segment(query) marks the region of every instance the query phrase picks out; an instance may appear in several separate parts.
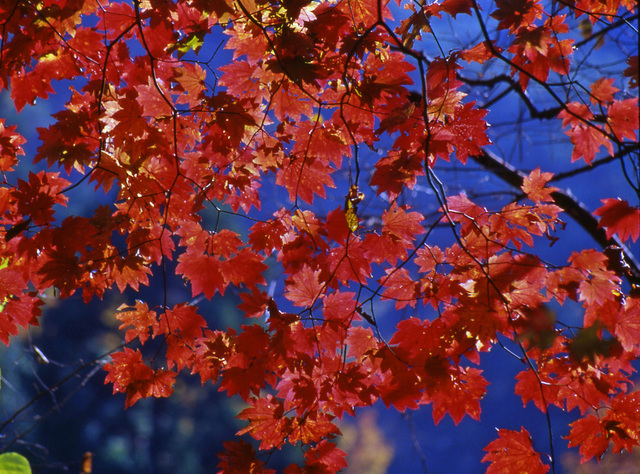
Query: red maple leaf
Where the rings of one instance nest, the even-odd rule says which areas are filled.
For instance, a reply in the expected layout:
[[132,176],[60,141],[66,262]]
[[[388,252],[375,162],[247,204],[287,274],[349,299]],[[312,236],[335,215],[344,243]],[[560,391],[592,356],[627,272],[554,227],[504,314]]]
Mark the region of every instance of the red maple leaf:
[[579,285],[579,301],[585,301],[588,306],[596,304],[601,305],[606,301],[616,299],[619,292],[619,286],[620,278],[612,271],[595,271],[590,273],[588,279],[583,280]]
[[569,440],[569,447],[578,447],[583,461],[586,461],[596,456],[599,460],[610,444],[607,437],[606,432],[599,418],[594,415],[589,415],[570,424],[571,428],[570,434],[565,438]]
[[353,318],[357,319],[356,312],[355,314],[357,302],[355,293],[346,291],[342,292],[335,292],[326,296],[323,301],[323,315],[326,320],[340,322],[349,323]]
[[[227,355],[224,360],[224,368],[223,379],[219,390],[226,390],[229,396],[238,394],[247,401],[251,393],[258,395],[262,389],[269,385],[275,385],[277,380],[274,371],[279,362],[275,354],[268,354],[272,347],[270,336],[259,324],[249,326],[242,326],[243,331],[236,336],[233,353]],[[276,314],[272,319],[279,319]]]
[[568,74],[570,63],[569,59],[571,55],[573,40],[569,39],[558,40],[559,33],[566,33],[570,30],[564,22],[566,15],[555,15],[545,21],[544,25],[526,28],[519,28],[516,33],[516,39],[508,50],[513,56],[512,76],[518,71],[521,88],[525,89],[532,78],[538,81],[547,81],[550,70],[562,75]]
[[453,120],[448,125],[446,130],[451,132],[453,137],[451,141],[456,150],[456,157],[461,163],[465,164],[469,156],[477,155],[481,153],[481,147],[491,143],[486,133],[487,125],[484,119],[488,111],[474,108],[475,102],[464,103],[461,107],[456,108]]
[[347,337],[345,341],[348,347],[348,356],[356,358],[358,360],[365,356],[368,351],[375,349],[378,345],[377,340],[371,329],[372,328],[366,328],[359,326],[354,326],[349,328]]
[[413,154],[409,155],[405,152],[397,152],[393,150],[389,152],[388,156],[381,159],[375,164],[376,169],[371,179],[371,185],[377,187],[377,195],[385,192],[389,193],[391,197],[395,197],[401,192],[404,187],[412,188],[416,182],[417,177],[424,174],[423,162],[419,154]]
[[193,296],[203,293],[208,299],[212,298],[216,291],[224,294],[226,284],[221,272],[221,263],[218,257],[187,252],[181,255],[178,259],[179,262],[176,268],[176,273],[182,275],[190,281],[192,289]]
[[630,238],[635,242],[640,236],[640,208],[636,207],[631,207],[626,200],[618,199],[608,198],[602,200],[603,206],[594,211],[594,214],[601,217],[598,226],[606,228],[607,238],[611,238],[614,234],[618,234],[620,238],[623,242]]
[[446,12],[456,19],[456,14],[464,14],[471,15],[471,10],[473,6],[472,0],[444,0],[440,5],[441,10]]
[[573,102],[566,105],[567,109],[560,112],[558,117],[563,119],[563,127],[570,126],[569,130],[565,132],[570,138],[574,148],[572,155],[572,161],[582,158],[589,164],[592,162],[596,154],[603,145],[606,148],[609,154],[613,154],[613,145],[609,139],[605,136],[603,129],[599,126],[592,123],[593,115],[587,105]]
[[346,457],[346,453],[337,447],[337,445],[325,439],[323,440],[314,447],[309,449],[305,454],[305,462],[307,466],[320,468],[329,472],[337,472],[341,469],[347,467]]
[[577,126],[566,132],[571,137],[571,142],[574,146],[574,150],[571,157],[572,161],[582,158],[590,165],[595,156],[603,145],[609,154],[613,154],[613,146],[609,139],[605,136],[600,127],[593,125],[582,124]]
[[175,372],[164,370],[155,371],[143,362],[142,355],[139,350],[134,351],[126,347],[123,352],[117,352],[111,355],[112,362],[105,364],[104,368],[108,373],[105,379],[105,383],[113,382],[113,391],[126,393],[125,409],[131,406],[139,400],[150,396],[159,397],[168,397],[173,391],[173,386],[176,376]]
[[21,294],[27,283],[23,270],[17,266],[7,262],[8,266],[4,266],[4,268],[0,268],[0,303],[6,301],[15,295]]
[[640,426],[640,412],[637,407],[640,402],[640,392],[634,391],[629,393],[618,393],[612,399],[610,404],[611,409],[603,418],[603,426],[607,433],[607,437],[613,445],[613,452],[617,453],[623,450],[630,452],[640,444],[638,430]]
[[262,272],[269,268],[263,262],[262,256],[252,251],[248,248],[243,248],[235,255],[229,259],[222,262],[220,270],[225,279],[225,282],[229,282],[234,285],[239,286],[243,285],[250,288],[258,284],[264,284],[265,280]]
[[54,204],[65,205],[69,199],[60,192],[70,184],[66,179],[59,177],[59,173],[52,173],[41,171],[37,173],[29,172],[29,181],[18,180],[18,189],[15,196],[18,202],[18,209],[21,214],[31,216],[34,224],[42,226],[52,223],[54,218],[54,212],[53,208]]
[[578,278],[576,281],[578,288],[578,300],[585,301],[588,306],[596,304],[601,307],[605,301],[611,301],[616,299],[619,294],[619,290],[620,278],[612,271],[607,269],[608,258],[601,252],[592,249],[579,252],[574,252],[569,258],[572,267],[581,272],[583,276]]
[[531,370],[527,369],[522,371],[516,375],[517,382],[516,384],[515,393],[521,397],[525,407],[529,401],[533,401],[534,405],[544,413],[547,409],[547,405],[552,404],[562,407],[562,403],[558,399],[558,394],[560,387],[553,380],[547,380],[547,377],[541,374],[537,374]]
[[425,218],[419,213],[414,211],[410,212],[406,212],[402,207],[398,207],[394,202],[389,210],[385,211],[382,216],[382,220],[384,224],[383,233],[388,233],[396,238],[410,242],[414,240],[417,235],[423,234],[425,230],[420,224]]
[[24,152],[20,145],[24,144],[26,141],[21,135],[15,132],[17,126],[5,126],[5,119],[0,119],[0,170],[6,172],[13,171],[13,166],[17,164],[18,160],[17,155],[24,155]]
[[617,319],[615,325],[614,333],[622,345],[625,350],[637,352],[637,349],[640,344],[640,300],[637,298],[627,298],[621,311],[617,315]]
[[122,323],[119,327],[120,331],[132,325],[133,329],[128,329],[125,335],[125,342],[128,343],[137,336],[143,345],[151,334],[154,338],[159,332],[159,325],[156,312],[150,311],[147,304],[138,300],[133,307],[125,304],[120,306],[115,314],[116,319],[120,320]]
[[62,295],[67,296],[75,292],[82,277],[83,270],[79,262],[78,257],[67,252],[52,252],[45,255],[42,266],[40,268],[37,275],[33,275],[32,279],[36,280],[38,287],[43,289],[52,286],[58,287]]
[[108,37],[110,41],[115,37],[123,32],[135,22],[135,13],[131,5],[124,3],[110,3],[104,5],[102,8],[102,15],[99,16],[99,20],[97,26],[98,29],[107,31],[110,33]]
[[191,108],[201,103],[206,86],[205,82],[206,78],[206,71],[197,64],[188,63],[184,63],[182,67],[176,69],[175,76],[178,86],[173,90],[185,92],[179,95],[177,101],[178,104],[187,103]]
[[159,330],[167,334],[179,335],[186,343],[193,343],[195,339],[202,336],[202,329],[208,325],[203,317],[197,313],[197,307],[189,305],[185,303],[176,304],[172,309],[166,309],[160,318]]
[[620,90],[613,86],[614,80],[613,78],[601,78],[591,85],[591,100],[592,104],[614,102],[614,94]]
[[455,376],[451,383],[442,384],[439,390],[431,397],[433,404],[433,410],[432,414],[436,425],[440,422],[446,413],[450,415],[457,426],[466,414],[476,420],[480,420],[480,401],[486,393],[486,387],[489,383],[481,374],[481,370],[473,368],[466,368],[459,367],[459,371]]
[[291,282],[286,285],[285,297],[299,307],[311,307],[321,295],[323,287],[319,280],[320,270],[313,271],[308,265],[304,265],[301,270],[294,274],[291,278]]
[[35,70],[27,71],[23,69],[14,73],[11,80],[11,96],[14,102],[17,112],[20,112],[26,104],[34,105],[37,98],[47,99],[51,93],[55,93],[55,91],[51,86],[50,79],[42,75],[40,70]]
[[149,285],[148,276],[151,272],[144,260],[140,255],[129,254],[122,258],[114,258],[109,263],[111,279],[115,282],[118,289],[122,292],[129,286],[135,290],[138,290],[140,284]]
[[550,202],[554,200],[550,195],[558,189],[554,187],[547,187],[546,185],[549,180],[553,177],[553,173],[546,172],[542,173],[539,167],[534,170],[526,177],[523,180],[522,189],[533,202]]
[[256,453],[254,447],[242,439],[237,441],[225,441],[223,444],[225,451],[217,455],[221,460],[218,466],[221,472],[228,474],[244,474],[248,473],[257,474],[275,474],[275,471],[264,467],[264,461],[256,459]]
[[268,394],[265,398],[252,398],[248,400],[250,406],[238,414],[237,418],[249,421],[249,425],[237,432],[237,435],[248,433],[256,439],[261,441],[260,446],[260,450],[270,449],[276,447],[280,447],[284,442],[286,436],[290,433],[291,427],[291,418],[284,417],[284,407],[283,402]]
[[382,278],[380,281],[385,288],[383,295],[383,299],[391,299],[396,301],[395,306],[396,309],[401,309],[407,306],[415,307],[420,295],[418,282],[411,276],[406,268],[398,269],[387,269],[387,276]]
[[136,99],[134,91],[131,91],[119,100],[120,109],[112,115],[113,119],[117,120],[117,124],[114,129],[114,132],[125,132],[133,137],[143,137],[148,131],[148,124],[144,117],[142,105]]
[[621,141],[626,138],[637,143],[637,131],[639,126],[638,99],[631,98],[620,101],[615,101],[609,108],[607,114],[607,120],[615,136]]
[[37,297],[32,293],[24,293],[19,296],[17,295],[4,300],[4,306],[0,312],[0,339],[5,345],[9,345],[10,337],[19,334],[18,327],[26,328],[30,325],[38,325],[38,318],[42,312],[40,308],[44,303],[41,298]]
[[483,457],[482,462],[489,462],[491,463],[487,469],[487,474],[510,473],[518,472],[532,474],[542,474],[548,472],[550,467],[542,462],[540,458],[540,454],[534,451],[531,438],[527,430],[522,426],[520,432],[506,429],[498,429],[499,438],[488,444],[484,449],[488,453]]
[[405,370],[404,371],[396,369],[384,375],[383,382],[377,386],[381,398],[387,407],[392,405],[397,410],[403,413],[408,409],[413,411],[419,407],[419,402],[422,398],[422,390],[424,387],[424,383],[415,371]]
[[237,307],[245,313],[245,317],[257,317],[262,316],[267,308],[270,298],[266,292],[261,291],[254,287],[251,291],[251,294],[244,292],[239,295],[243,302]]
[[[291,431],[288,437],[288,442],[292,444],[299,442],[306,444],[310,444],[316,442],[321,442],[342,434],[335,424],[330,421],[335,417],[315,410],[309,413],[299,415],[292,419]],[[311,404],[305,403],[304,405],[309,406],[313,404],[313,399],[310,399]],[[298,398],[296,402],[301,401]]]
[[[480,64],[484,64],[487,61],[493,57],[493,53],[485,41],[479,43],[473,47],[463,51],[459,53],[461,59],[467,62],[476,62]],[[501,52],[501,47],[500,49],[497,45],[493,45],[495,51]]]
[[138,93],[137,101],[142,107],[145,115],[151,117],[168,117],[172,115],[174,109],[169,99],[157,82],[155,84],[151,78],[150,78],[147,84],[135,86]]
[[333,170],[329,165],[325,164],[318,160],[315,161],[307,160],[302,157],[295,157],[286,166],[282,166],[277,174],[276,183],[284,187],[288,190],[291,201],[294,202],[298,197],[311,205],[314,199],[314,194],[324,198],[326,195],[326,187],[335,188],[335,185],[330,175]]
[[496,0],[497,10],[491,13],[491,17],[499,21],[498,29],[507,29],[514,31],[521,26],[527,26],[532,25],[535,20],[542,18],[543,10],[542,6],[533,0]]

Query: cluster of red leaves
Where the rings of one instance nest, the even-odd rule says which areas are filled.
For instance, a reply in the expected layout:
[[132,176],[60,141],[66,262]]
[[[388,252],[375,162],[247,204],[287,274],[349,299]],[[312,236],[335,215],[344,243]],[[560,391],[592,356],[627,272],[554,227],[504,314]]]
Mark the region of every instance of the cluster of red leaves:
[[[127,407],[146,397],[169,397],[177,373],[186,369],[248,404],[238,417],[248,423],[238,434],[252,436],[262,451],[298,443],[305,445],[304,468],[293,464],[285,472],[335,472],[346,465],[345,454],[329,441],[340,433],[334,421],[378,400],[401,411],[431,404],[436,424],[448,413],[457,425],[466,414],[478,420],[488,383],[476,365],[502,334],[526,349],[527,368],[519,375],[515,393],[545,412],[550,405],[581,411],[567,439],[587,458],[634,447],[640,440],[639,399],[630,381],[631,361],[640,356],[640,301],[637,294],[626,294],[614,261],[595,249],[574,253],[565,266],[551,267],[529,250],[539,236],[552,238],[560,210],[552,201],[551,175],[535,169],[523,182],[525,201],[491,211],[458,194],[442,201],[441,218],[457,230],[457,241],[444,250],[425,241],[424,215],[395,201],[442,160],[458,159],[463,164],[489,144],[485,114],[461,92],[460,62],[505,61],[524,92],[531,82],[544,83],[551,74],[568,75],[573,41],[565,38],[568,20],[589,11],[589,20],[636,7],[629,1],[576,1],[566,15],[548,15],[539,1],[498,1],[491,15],[510,42],[504,49],[490,41],[431,61],[419,80],[420,94],[408,90],[415,78],[413,42],[430,29],[429,18],[472,13],[476,2],[449,0],[412,10],[394,32],[386,2],[155,1],[129,3],[82,1],[1,2],[0,88],[9,88],[17,110],[53,93],[52,80],[72,80],[71,97],[49,127],[38,129],[42,142],[34,161],[82,173],[99,188],[116,191],[112,204],[96,208],[91,217],[56,218],[71,183],[56,172],[40,172],[0,188],[0,218],[6,232],[0,242],[0,340],[7,343],[20,327],[36,324],[41,302],[36,293],[55,285],[64,297],[81,290],[85,302],[115,287],[122,291],[148,284],[153,267],[174,258],[193,295],[211,298],[232,286],[242,289],[240,310],[257,321],[238,330],[212,331],[193,305],[150,308],[144,301],[117,311],[128,346],[104,366],[115,391],[125,393]],[[573,158],[591,162],[600,149],[637,141],[638,99],[617,100],[613,80],[604,78],[591,85],[591,102],[568,102],[560,114],[574,147]],[[356,209],[358,189],[351,171],[359,144],[372,147],[385,136],[394,138],[387,152],[376,161],[369,185],[390,201],[386,209],[360,229]],[[489,471],[547,472],[526,431],[499,430],[499,438],[487,446]],[[596,212],[609,238],[615,234],[623,241],[639,239],[640,210],[624,201],[607,198]],[[224,472],[270,472],[248,442],[226,442],[219,467]],[[224,34],[234,59],[211,75],[209,63],[180,59],[198,49],[213,31]],[[418,316],[401,321],[387,343],[379,335],[375,315],[364,306],[378,299],[394,301],[396,308],[411,307]],[[569,299],[584,305],[584,329],[573,339],[560,332],[545,305]],[[246,236],[203,224],[203,211],[221,204],[256,221]],[[6,175],[15,168],[24,138],[0,121],[0,170]],[[350,174],[344,208],[335,205],[323,216],[304,208],[340,185],[338,171]],[[291,204],[264,221],[255,211],[271,197],[260,186],[269,177],[288,194]],[[271,298],[264,287],[267,258],[274,257],[284,274],[284,297]],[[146,358],[145,343],[162,338],[164,355]],[[432,321],[423,316],[431,306],[438,316]],[[630,62],[631,83],[638,81]]]
[[634,98],[622,100],[613,100],[613,93],[618,90],[610,85],[614,79],[604,80],[594,83],[591,88],[593,106],[602,111],[605,118],[603,125],[595,123],[595,116],[589,105],[575,102],[570,102],[558,116],[563,119],[563,127],[570,127],[567,132],[574,147],[572,161],[581,158],[590,164],[603,145],[609,154],[614,154],[614,144],[621,144],[625,139],[637,142],[637,131],[639,122],[638,99]]

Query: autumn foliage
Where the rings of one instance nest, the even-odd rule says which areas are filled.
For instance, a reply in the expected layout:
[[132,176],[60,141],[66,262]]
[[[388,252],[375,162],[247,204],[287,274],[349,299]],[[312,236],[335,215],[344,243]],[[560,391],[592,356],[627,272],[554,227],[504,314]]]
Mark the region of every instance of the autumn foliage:
[[[577,223],[597,239],[591,248],[576,248],[562,261],[549,262],[538,249],[572,238],[561,230],[576,214],[541,161],[516,172],[501,160],[503,169],[487,169],[514,187],[515,199],[495,206],[476,202],[464,192],[449,194],[439,177],[440,167],[450,162],[485,164],[495,151],[486,120],[489,109],[468,88],[501,84],[523,102],[534,120],[551,120],[571,143],[562,159],[570,170],[610,157],[638,170],[638,51],[616,76],[583,77],[576,46],[578,25],[598,39],[638,18],[636,2],[629,0],[584,0],[553,2],[530,0],[445,0],[439,3],[375,0],[136,0],[132,1],[0,1],[0,87],[8,90],[17,111],[68,87],[67,103],[39,133],[41,142],[35,156],[19,160],[25,140],[5,118],[0,120],[0,207],[4,231],[0,243],[0,339],[7,345],[20,328],[38,324],[42,291],[55,286],[63,298],[79,293],[86,302],[112,291],[135,290],[173,268],[197,299],[237,293],[246,319],[237,329],[219,330],[193,301],[170,301],[166,289],[157,301],[132,301],[116,312],[126,345],[103,367],[114,391],[126,394],[126,408],[146,397],[170,397],[178,372],[190,373],[247,403],[237,418],[247,421],[237,440],[227,442],[218,467],[223,472],[272,472],[259,453],[298,443],[304,447],[304,466],[290,465],[285,472],[334,472],[347,465],[346,455],[336,446],[336,421],[378,401],[401,412],[430,404],[435,424],[448,415],[457,425],[465,416],[481,420],[482,398],[490,387],[481,370],[483,353],[510,345],[523,367],[513,384],[516,394],[546,415],[551,406],[578,413],[563,442],[578,448],[583,460],[634,448],[640,441],[640,396],[633,377],[640,352],[640,275],[631,250],[640,237],[639,201],[622,200],[612,188],[591,215],[596,224]],[[548,440],[535,440],[524,430],[501,429],[485,449],[489,472],[547,472],[555,463]],[[476,42],[448,52],[439,47],[437,24],[475,24]],[[87,215],[69,215],[76,188],[90,186],[110,200]],[[383,328],[380,307],[385,300],[407,315],[392,331]],[[562,307],[580,305],[581,323],[563,322]],[[432,210],[410,197],[428,187]],[[553,107],[539,111],[530,95],[542,94]],[[211,215],[232,217],[239,226],[225,229]],[[146,350],[152,341],[162,341],[162,351]],[[33,160],[36,166],[16,177]]]

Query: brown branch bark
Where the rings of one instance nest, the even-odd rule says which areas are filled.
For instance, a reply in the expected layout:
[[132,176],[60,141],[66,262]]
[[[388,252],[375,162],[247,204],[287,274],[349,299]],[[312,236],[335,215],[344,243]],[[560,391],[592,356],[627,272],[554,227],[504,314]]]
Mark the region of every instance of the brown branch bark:
[[[551,194],[555,202],[561,208],[570,216],[605,250],[611,247],[617,247],[621,249],[622,257],[628,268],[624,275],[630,284],[640,285],[640,264],[628,248],[627,248],[615,234],[611,239],[607,238],[605,230],[598,226],[598,220],[576,197],[570,190],[559,190]],[[482,154],[470,157],[477,163],[513,187],[519,189],[522,185],[524,179],[527,175],[491,152],[484,149]]]

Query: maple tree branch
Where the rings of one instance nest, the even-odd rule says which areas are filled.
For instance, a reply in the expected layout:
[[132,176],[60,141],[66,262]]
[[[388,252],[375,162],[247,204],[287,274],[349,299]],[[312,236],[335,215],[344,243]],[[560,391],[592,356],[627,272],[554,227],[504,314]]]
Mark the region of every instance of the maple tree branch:
[[558,181],[572,177],[585,172],[588,172],[599,166],[607,164],[618,159],[621,159],[635,151],[640,151],[640,144],[636,144],[632,146],[624,146],[616,153],[602,158],[598,160],[595,160],[589,164],[583,166],[566,172],[554,174],[554,175],[549,182]]
[[614,18],[620,18],[625,22],[625,18],[620,15],[607,13],[594,13],[587,9],[580,8],[575,5],[575,3],[564,0],[557,0],[557,2],[570,10],[572,10],[575,12],[579,12],[579,14],[584,14],[590,17],[596,22],[604,23],[604,20],[601,19],[601,17]]
[[557,103],[560,109],[581,122],[586,126],[594,129],[608,139],[615,143],[621,143],[614,134],[606,132],[605,129],[599,128],[595,125],[593,120],[588,120],[578,114],[569,107],[559,96],[553,89],[551,84],[538,78],[533,74],[517,64],[507,57],[501,51],[497,49],[490,37],[485,23],[480,13],[480,9],[476,0],[472,0],[472,4],[484,41],[485,45],[494,57],[509,65],[513,70],[517,70],[520,75],[525,75],[528,79],[537,84],[549,94],[553,100]]
[[420,460],[423,470],[424,474],[428,474],[427,461],[426,457],[418,439],[416,427],[411,412],[407,411],[404,415],[404,418],[407,422],[409,426],[411,436],[411,440],[414,448]]
[[580,41],[574,44],[574,48],[579,48],[592,41],[597,40],[604,35],[617,28],[621,26],[628,25],[630,21],[637,20],[640,16],[637,12],[636,14],[628,17],[623,17],[617,21],[608,25],[600,30],[591,34],[587,37]]
[[[636,285],[640,284],[640,264],[624,243],[619,239],[617,235],[607,238],[605,230],[599,227],[597,218],[576,198],[570,190],[558,190],[551,194],[556,204],[560,207],[569,215],[604,249],[612,246],[621,248],[624,260],[630,268],[625,276],[630,283]],[[526,174],[516,168],[491,152],[483,149],[482,154],[470,156],[474,161],[515,188],[521,188]]]
[[76,392],[87,384],[88,380],[94,376],[104,363],[105,357],[122,348],[124,344],[100,355],[87,363],[82,363],[73,371],[51,386],[46,388],[38,393],[30,400],[12,414],[0,427],[0,434],[19,417],[18,416],[34,404],[40,399],[48,394],[54,393],[69,381],[79,376],[82,371],[92,366],[92,368],[82,379],[78,385],[72,389],[70,393],[59,403],[58,403],[46,413],[38,417],[32,425],[24,431],[16,435],[13,439],[0,449],[0,453],[5,452],[54,412],[59,410],[61,406],[65,405]]
[[512,91],[516,93],[524,103],[528,110],[531,118],[536,119],[550,119],[557,118],[558,114],[566,107],[558,106],[543,110],[538,110],[532,102],[528,95],[513,78],[505,74],[501,74],[487,79],[473,78],[468,78],[458,73],[457,72],[456,77],[469,86],[483,86],[491,88],[500,83],[505,83],[509,86],[497,96],[481,106],[480,108],[487,108],[499,100]]

